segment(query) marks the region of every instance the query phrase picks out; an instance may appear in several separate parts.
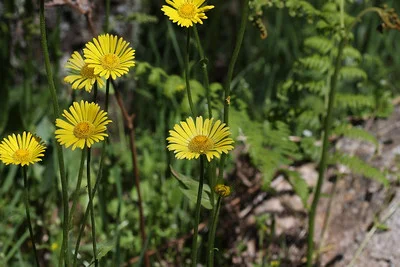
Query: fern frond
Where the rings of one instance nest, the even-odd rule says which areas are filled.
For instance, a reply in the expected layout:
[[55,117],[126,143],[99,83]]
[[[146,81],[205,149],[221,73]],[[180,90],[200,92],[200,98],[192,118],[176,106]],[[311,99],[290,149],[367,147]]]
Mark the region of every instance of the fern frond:
[[297,145],[293,142],[289,140],[290,133],[290,129],[288,125],[282,122],[276,122],[276,124],[272,125],[268,123],[262,124],[260,122],[252,121],[244,110],[240,111],[231,108],[231,117],[230,127],[234,137],[241,134],[244,142],[249,148],[249,154],[252,162],[263,174],[264,187],[268,186],[276,171],[283,165],[289,165],[296,159],[300,157]]
[[342,135],[349,138],[358,139],[366,141],[371,143],[375,145],[376,149],[377,147],[378,149],[379,143],[377,139],[374,135],[367,131],[361,128],[357,127],[353,127],[352,125],[348,124],[346,125],[341,125],[333,129],[332,133],[338,135]]
[[320,36],[314,36],[307,38],[304,42],[304,46],[307,48],[311,49],[321,54],[326,54],[333,49],[334,45],[333,41],[327,38]]
[[387,178],[383,172],[376,168],[370,165],[359,158],[354,156],[350,156],[342,153],[336,152],[338,153],[333,154],[330,159],[331,163],[339,163],[348,167],[353,173],[361,175],[367,178],[375,180],[381,183],[385,186],[389,186],[389,182]]
[[346,58],[351,58],[359,62],[361,61],[362,57],[361,53],[355,48],[351,46],[346,46],[343,50],[343,57]]
[[326,72],[331,66],[331,62],[329,58],[329,57],[324,56],[320,56],[316,54],[313,55],[308,57],[301,58],[299,59],[299,63],[304,67],[308,69],[316,70],[320,72]]
[[366,80],[368,76],[367,77],[367,73],[363,70],[357,67],[353,66],[343,66],[340,70],[339,75],[340,79],[345,80]]
[[373,108],[375,104],[375,100],[374,100],[373,96],[354,94],[347,94],[339,93],[336,95],[335,102],[335,106],[343,108],[357,109],[364,108]]

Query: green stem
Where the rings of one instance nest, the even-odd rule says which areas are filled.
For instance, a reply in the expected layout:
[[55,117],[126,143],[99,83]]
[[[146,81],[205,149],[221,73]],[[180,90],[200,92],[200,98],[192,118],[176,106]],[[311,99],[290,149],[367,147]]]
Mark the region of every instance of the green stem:
[[200,61],[203,73],[205,86],[208,110],[208,114],[210,119],[212,118],[212,112],[210,95],[209,80],[207,67],[208,59],[204,57],[204,52],[201,44],[198,32],[196,25],[194,25],[193,28],[197,45],[198,51],[200,55]]
[[[80,230],[77,238],[74,252],[73,266],[76,267],[77,265],[77,258],[79,250],[81,237],[82,237],[85,228],[85,224],[89,215],[90,207],[90,203],[89,203],[88,203],[86,208],[85,211],[84,217],[82,218]],[[95,195],[98,188],[101,180],[102,178],[102,172],[105,154],[106,146],[107,142],[103,140],[102,152],[100,158],[99,169],[97,175],[95,184],[91,195]],[[89,198],[89,202],[92,200],[90,199]]]
[[[244,36],[245,31],[248,18],[249,9],[248,0],[243,0],[243,4],[241,18],[241,23],[237,37],[234,50],[229,64],[227,77],[224,90],[224,122],[228,127],[229,123],[229,109],[230,103],[229,99],[230,99],[231,88],[230,88],[234,70],[235,66],[240,50]],[[226,155],[222,153],[219,168],[219,175],[218,180],[222,180],[223,176],[223,171]]]
[[89,200],[89,205],[91,218],[92,232],[92,242],[93,252],[94,262],[96,267],[98,266],[97,253],[96,240],[95,221],[93,203],[93,197],[94,195],[92,191],[90,173],[91,150],[92,149],[88,148],[87,147],[87,184]]
[[105,15],[104,32],[107,33],[108,33],[109,29],[109,25],[110,9],[110,0],[105,0]]
[[75,190],[73,196],[73,200],[69,215],[69,229],[73,228],[72,227],[72,221],[73,215],[75,211],[77,202],[78,202],[79,196],[79,191],[80,191],[83,174],[84,165],[85,159],[85,154],[86,150],[84,149],[83,148],[81,155],[80,167],[79,169],[77,182]]
[[214,265],[214,249],[215,237],[216,229],[218,222],[219,213],[221,204],[221,197],[219,196],[218,195],[217,204],[213,215],[211,229],[209,233],[208,252],[208,262],[207,266],[209,267],[213,267]]
[[226,100],[230,98],[231,88],[231,83],[235,66],[240,50],[244,36],[245,31],[248,18],[249,7],[248,0],[243,0],[243,3],[241,19],[241,23],[236,41],[235,47],[232,56],[231,60],[229,64],[226,83],[225,82],[224,95],[224,121],[228,127],[229,124],[229,102],[230,101]]
[[199,185],[198,189],[196,206],[195,215],[194,232],[192,244],[191,259],[191,265],[192,267],[196,267],[197,265],[197,254],[198,244],[197,240],[198,234],[198,227],[200,219],[200,212],[202,195],[204,179],[204,156],[200,155],[200,174]]
[[189,64],[189,58],[190,38],[190,33],[189,29],[187,29],[187,33],[186,48],[184,60],[185,70],[185,74],[186,88],[188,100],[192,115],[195,119],[196,115],[196,114],[194,106],[192,99],[192,97],[190,85]]
[[93,102],[96,103],[97,103],[97,97],[98,89],[98,85],[97,81],[96,81],[93,88]]
[[40,267],[39,261],[37,253],[36,245],[35,243],[33,230],[31,221],[29,205],[29,190],[27,178],[27,168],[28,167],[24,166],[22,168],[23,173],[24,185],[24,198],[26,213],[28,224],[29,231],[33,249],[34,254],[37,267]]
[[109,90],[111,81],[111,77],[109,77],[106,82],[106,88],[105,103],[105,109],[103,109],[107,112],[108,112],[108,108],[109,96]]
[[[61,179],[62,195],[62,199],[64,215],[63,222],[63,237],[62,248],[60,252],[60,262],[62,262],[65,256],[65,265],[69,266],[68,238],[69,219],[68,194],[68,183],[66,178],[62,148],[60,144],[56,141],[56,146],[58,158],[60,175]],[[53,78],[52,71],[52,67],[50,61],[47,43],[46,29],[44,11],[44,0],[40,0],[40,8],[39,13],[40,21],[41,43],[42,48],[49,87],[50,92],[53,104],[54,114],[54,121],[59,116],[60,112],[58,103],[56,90]]]
[[309,215],[308,232],[307,264],[307,267],[311,267],[313,263],[314,241],[315,216],[321,193],[321,189],[323,184],[325,171],[326,170],[328,153],[329,143],[329,134],[332,122],[332,116],[335,97],[335,93],[337,85],[339,71],[340,71],[342,55],[346,40],[343,36],[339,45],[338,54],[336,59],[335,68],[333,75],[331,79],[331,86],[329,94],[329,98],[328,102],[327,113],[324,123],[324,130],[323,143],[318,175],[318,179]]

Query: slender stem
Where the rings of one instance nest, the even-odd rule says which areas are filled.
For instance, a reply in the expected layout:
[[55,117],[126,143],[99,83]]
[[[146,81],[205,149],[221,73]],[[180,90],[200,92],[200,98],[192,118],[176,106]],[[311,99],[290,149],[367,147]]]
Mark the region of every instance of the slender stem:
[[[89,214],[90,208],[90,203],[91,199],[89,199],[89,202],[86,207],[84,216],[82,219],[81,223],[81,227],[77,238],[74,252],[73,265],[75,267],[77,266],[77,258],[79,250],[81,238],[86,225],[85,224],[87,220]],[[97,175],[95,184],[92,192],[92,196],[94,196],[95,195],[101,181],[102,177],[102,172],[104,160],[106,152],[106,146],[107,142],[103,140],[102,152],[100,158],[99,169]]]
[[196,114],[194,106],[192,99],[190,84],[189,65],[189,58],[190,38],[190,33],[189,29],[187,29],[187,33],[186,48],[184,60],[185,70],[185,75],[186,87],[187,95],[191,112],[193,117],[196,117]]
[[[143,210],[143,202],[141,194],[140,183],[139,166],[138,168],[137,151],[135,141],[135,129],[133,121],[134,115],[130,116],[127,111],[125,107],[120,93],[116,86],[114,86],[115,97],[120,108],[126,124],[129,130],[129,135],[131,155],[132,164],[134,169],[134,178],[137,194],[138,200],[139,216],[140,230],[142,242],[142,247],[145,248],[146,240],[145,222],[145,218]],[[146,267],[150,267],[150,262],[148,254],[145,250],[144,253],[144,261]]]
[[204,180],[204,157],[202,154],[200,157],[200,174],[199,185],[198,189],[196,206],[195,215],[194,231],[192,244],[191,259],[191,265],[192,267],[196,267],[197,265],[197,254],[198,244],[197,240],[198,234],[198,227],[200,219],[200,212],[202,195]]
[[69,224],[70,230],[72,227],[72,221],[73,215],[75,211],[77,202],[79,198],[79,191],[80,191],[83,174],[84,165],[85,159],[85,154],[86,150],[84,148],[82,151],[80,165],[76,187],[73,196],[73,200],[69,215]]
[[[56,141],[56,146],[58,158],[59,168],[61,180],[62,194],[62,199],[64,216],[63,221],[63,237],[62,248],[60,252],[60,262],[63,262],[63,257],[65,257],[65,265],[69,266],[68,238],[69,221],[68,192],[68,183],[66,178],[62,148],[60,144]],[[44,11],[44,0],[40,0],[40,6],[39,13],[40,21],[41,43],[42,48],[49,87],[50,92],[53,104],[54,114],[54,121],[59,116],[60,112],[58,103],[56,90],[53,78],[52,71],[52,67],[50,61],[47,43],[46,29]]]
[[360,23],[361,18],[368,13],[373,12],[377,12],[375,13],[381,14],[382,10],[381,8],[373,7],[369,7],[360,12],[354,20],[349,26],[347,29],[347,31],[350,31],[359,21]]
[[222,197],[218,196],[217,203],[213,216],[213,217],[210,234],[209,233],[208,252],[208,262],[207,266],[209,267],[213,267],[214,265],[214,249],[215,235],[218,222],[219,213],[221,204],[221,198]]
[[106,82],[106,88],[105,103],[105,109],[103,109],[107,112],[108,112],[108,108],[109,96],[109,90],[111,81],[111,77],[109,77]]
[[331,189],[330,196],[327,208],[325,212],[325,217],[322,226],[322,228],[320,236],[320,242],[317,249],[317,255],[316,262],[318,263],[320,259],[320,255],[322,255],[319,253],[323,247],[325,243],[325,234],[328,229],[330,218],[332,206],[334,202],[338,180],[340,177],[338,176],[334,182],[332,187]]
[[229,101],[231,90],[231,88],[230,88],[234,70],[235,66],[240,50],[244,36],[245,31],[248,18],[249,5],[248,2],[250,0],[243,0],[242,12],[241,17],[241,23],[237,37],[234,50],[232,56],[228,69],[227,77],[224,90],[224,121],[228,127],[229,124]]
[[96,81],[93,88],[93,102],[95,102],[96,104],[97,100],[98,86],[98,85],[97,81]]
[[[248,18],[249,7],[248,2],[250,0],[243,0],[243,4],[241,18],[241,23],[237,37],[234,50],[229,64],[227,77],[224,90],[224,122],[228,127],[229,123],[229,114],[230,98],[231,88],[230,88],[234,70],[235,66],[240,50],[244,36],[245,31]],[[219,173],[218,180],[222,180],[223,176],[223,172],[226,155],[222,153],[219,168]]]
[[91,150],[92,149],[88,148],[87,147],[87,184],[89,200],[89,205],[91,218],[92,234],[92,242],[93,252],[94,262],[96,267],[98,266],[97,253],[96,239],[95,222],[94,212],[93,203],[93,197],[94,195],[92,191],[90,173]]
[[27,178],[27,166],[23,166],[22,169],[23,173],[24,185],[24,198],[26,213],[28,224],[29,231],[33,249],[34,254],[37,267],[40,267],[35,241],[34,236],[31,220],[30,214],[29,203],[29,188]]
[[[370,240],[378,229],[378,225],[374,223],[374,225],[371,229],[367,234],[355,253],[351,261],[347,267],[351,267],[355,266],[356,262]],[[398,202],[392,206],[388,211],[386,215],[382,218],[381,223],[385,223],[400,207],[400,202]]]
[[336,59],[335,68],[333,75],[331,79],[331,86],[329,94],[329,98],[328,102],[327,113],[324,123],[324,132],[323,143],[318,175],[318,179],[309,215],[308,232],[307,264],[307,267],[311,267],[313,263],[314,240],[314,236],[315,220],[316,212],[320,197],[321,193],[321,189],[323,184],[325,171],[326,170],[328,153],[329,143],[329,134],[332,122],[332,114],[335,97],[335,93],[337,85],[339,71],[340,71],[342,55],[346,40],[343,36],[339,45],[338,54]]
[[201,66],[203,71],[204,81],[205,85],[207,102],[208,110],[208,115],[211,120],[212,117],[212,112],[210,95],[209,80],[207,67],[208,59],[204,57],[204,52],[201,44],[198,32],[196,25],[194,25],[193,28],[197,45],[198,51],[200,55]]
[[104,32],[107,33],[108,33],[109,29],[109,24],[110,8],[110,0],[105,0],[105,15]]

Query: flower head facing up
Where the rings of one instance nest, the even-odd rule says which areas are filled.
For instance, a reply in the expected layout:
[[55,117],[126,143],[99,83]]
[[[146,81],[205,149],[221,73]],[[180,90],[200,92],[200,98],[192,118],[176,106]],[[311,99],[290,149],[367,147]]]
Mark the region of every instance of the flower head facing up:
[[208,5],[201,7],[206,0],[165,0],[171,6],[163,5],[162,10],[166,16],[168,16],[170,20],[179,25],[183,27],[191,27],[194,23],[198,23],[203,24],[202,19],[207,19],[205,12],[214,8],[212,5]]
[[86,92],[91,92],[93,86],[96,81],[101,89],[104,85],[104,82],[99,75],[94,75],[94,68],[88,66],[88,65],[84,60],[79,52],[75,51],[71,56],[71,57],[68,61],[65,66],[69,71],[70,75],[66,76],[64,79],[65,82],[72,84],[72,89],[80,89],[85,88]]
[[81,102],[74,102],[72,106],[70,106],[69,111],[65,110],[64,109],[63,116],[67,120],[59,119],[56,120],[56,125],[59,129],[55,131],[56,138],[61,145],[65,145],[68,149],[72,144],[72,151],[77,147],[83,149],[86,147],[91,147],[93,143],[102,141],[106,137],[108,136],[106,132],[107,124],[112,121],[108,119],[106,111],[100,110],[99,104],[91,103],[82,100]]
[[45,146],[40,142],[38,142],[37,138],[29,132],[23,132],[22,136],[21,134],[14,135],[16,134],[9,135],[6,139],[5,137],[0,144],[0,160],[7,165],[11,164],[23,166],[33,164],[42,160],[43,159],[40,158],[44,156]]
[[210,162],[214,157],[219,158],[222,153],[228,153],[228,151],[232,150],[234,141],[229,137],[230,133],[229,128],[218,119],[213,125],[213,119],[208,119],[204,120],[201,116],[196,118],[196,124],[191,117],[175,125],[173,130],[169,131],[170,135],[167,139],[169,143],[167,147],[170,151],[173,150],[177,159],[189,159],[197,158],[201,155],[205,155]]
[[130,67],[135,66],[134,58],[135,52],[129,45],[131,44],[125,41],[121,36],[118,40],[117,36],[105,34],[97,37],[98,38],[93,38],[93,42],[88,42],[83,50],[84,51],[85,61],[89,67],[94,68],[94,74],[103,77],[107,79],[111,76],[115,80],[116,78],[128,73]]

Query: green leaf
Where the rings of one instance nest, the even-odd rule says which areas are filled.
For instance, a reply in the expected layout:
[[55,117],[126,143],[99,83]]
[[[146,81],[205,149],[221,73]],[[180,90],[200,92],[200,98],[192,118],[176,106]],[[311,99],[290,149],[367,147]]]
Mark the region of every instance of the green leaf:
[[[97,259],[99,260],[103,257],[109,252],[113,249],[115,248],[116,244],[116,239],[113,239],[113,240],[105,242],[99,243],[97,243]],[[93,260],[92,261],[93,263]]]
[[335,128],[332,132],[333,134],[346,136],[346,137],[350,138],[359,139],[369,142],[375,145],[376,149],[377,147],[378,149],[379,143],[376,137],[367,131],[361,128],[357,127],[353,127],[353,126],[349,124],[347,125],[341,125]]
[[331,156],[330,161],[332,163],[339,163],[344,165],[348,167],[353,173],[365,176],[366,177],[377,181],[381,183],[386,187],[390,184],[387,178],[383,172],[378,169],[371,166],[370,165],[359,158],[355,156],[352,156],[337,152]]
[[301,199],[304,206],[308,209],[308,205],[307,203],[309,196],[308,184],[306,182],[297,171],[293,171],[284,169],[281,170],[286,174],[285,177],[291,185],[296,193],[300,198]]
[[[199,182],[187,176],[181,174],[174,170],[172,166],[170,166],[171,172],[175,178],[179,181],[180,188],[182,192],[191,202],[196,203],[199,184]],[[210,200],[210,196],[211,192],[210,188],[207,184],[203,184],[203,186],[201,204],[204,208],[208,209],[212,209],[212,206]]]

